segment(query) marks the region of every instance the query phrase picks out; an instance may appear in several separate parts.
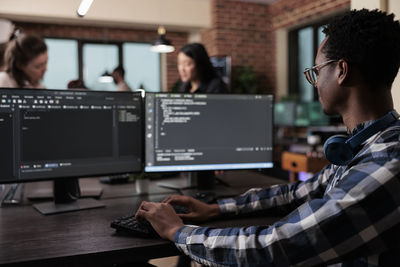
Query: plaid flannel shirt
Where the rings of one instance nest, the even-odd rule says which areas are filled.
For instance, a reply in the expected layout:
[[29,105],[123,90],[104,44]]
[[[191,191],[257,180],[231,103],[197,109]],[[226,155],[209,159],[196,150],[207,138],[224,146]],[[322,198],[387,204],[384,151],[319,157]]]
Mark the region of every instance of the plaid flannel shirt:
[[307,181],[273,186],[266,189],[252,189],[239,197],[220,200],[218,203],[222,214],[244,214],[262,210],[268,212],[286,212],[287,216],[272,225],[220,229],[185,225],[175,233],[175,245],[183,252],[202,264],[217,266],[308,266],[337,264],[341,266],[395,266],[400,263],[400,123],[396,120],[391,126],[369,138],[364,144],[353,160],[346,166],[329,165]]

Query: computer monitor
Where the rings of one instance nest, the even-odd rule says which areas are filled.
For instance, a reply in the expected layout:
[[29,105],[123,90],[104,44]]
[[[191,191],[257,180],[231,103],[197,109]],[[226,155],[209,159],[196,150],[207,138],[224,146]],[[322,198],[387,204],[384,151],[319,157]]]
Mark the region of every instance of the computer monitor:
[[311,126],[326,126],[330,124],[330,118],[326,115],[323,113],[321,103],[318,101],[314,101],[312,102],[300,102],[296,104],[296,115],[295,126],[302,126],[306,127]]
[[[243,169],[273,168],[273,95],[200,94],[180,94],[158,93],[146,93],[145,104],[146,121],[145,126],[145,172],[154,172],[201,171]],[[199,178],[199,184],[203,177]]]
[[275,102],[274,107],[274,124],[277,126],[293,126],[295,125],[296,117],[296,102],[294,101],[278,101],[280,102]]
[[318,101],[307,102],[285,101],[280,101],[274,103],[274,122],[276,126],[306,127],[311,126],[326,126],[330,125],[331,118],[323,113],[321,103]]
[[[79,191],[77,177],[134,172],[139,172],[142,168],[142,100],[140,93],[128,92],[113,92],[50,90],[29,89],[0,88],[0,183],[14,183],[27,182],[50,179],[54,181],[54,198],[57,205],[53,203],[43,207],[43,213],[55,213],[77,208],[90,208],[89,201],[82,199],[83,203],[73,202],[75,193]],[[59,202],[72,202],[70,206]],[[39,209],[43,206],[38,205],[34,206]]]
[[217,73],[228,86],[230,89],[231,75],[231,57],[229,56],[212,56],[211,58],[210,56],[210,61],[214,68]]

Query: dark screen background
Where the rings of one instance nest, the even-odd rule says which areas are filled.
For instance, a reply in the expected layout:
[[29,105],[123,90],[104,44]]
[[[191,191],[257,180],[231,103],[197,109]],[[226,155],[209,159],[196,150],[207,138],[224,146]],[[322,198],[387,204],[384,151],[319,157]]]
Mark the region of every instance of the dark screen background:
[[112,157],[112,126],[113,115],[112,110],[98,110],[94,111],[86,110],[84,111],[64,110],[50,111],[25,111],[21,112],[22,126],[21,124],[22,161],[35,161],[65,159],[89,158],[102,157]]
[[13,143],[12,114],[10,113],[0,113],[0,165],[1,163],[0,171],[1,169],[0,176],[0,182],[3,180],[7,180],[13,177]]
[[[187,123],[162,124],[163,116],[158,117],[159,123],[166,134],[159,137],[159,149],[172,148],[205,148],[209,147],[220,148],[227,148],[247,146],[257,144],[266,144],[267,140],[264,139],[267,125],[267,108],[264,101],[260,101],[226,100],[225,101],[208,99],[206,106],[194,106],[189,108],[200,112],[201,116],[191,116],[191,120]],[[256,117],[266,118],[262,122],[254,118],[250,119],[251,114],[260,114]]]
[[[120,122],[119,121],[118,126],[119,153],[120,156],[126,156],[134,154],[138,156],[139,158],[141,155],[141,147],[139,143],[138,142],[138,138],[133,136],[132,137],[132,133],[139,133],[142,131],[140,123],[132,123]],[[141,141],[139,137],[140,143]]]

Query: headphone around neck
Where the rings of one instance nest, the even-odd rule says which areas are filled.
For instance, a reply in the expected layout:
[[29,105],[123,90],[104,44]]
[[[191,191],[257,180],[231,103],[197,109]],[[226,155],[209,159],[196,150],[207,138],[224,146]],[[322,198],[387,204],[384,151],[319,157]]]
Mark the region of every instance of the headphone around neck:
[[392,123],[398,119],[400,115],[394,110],[384,116],[380,118],[367,127],[356,134],[350,138],[344,135],[336,135],[331,137],[325,142],[324,147],[324,152],[325,156],[329,162],[335,165],[347,165],[354,157],[358,151],[357,147],[369,138],[378,132],[388,127]]

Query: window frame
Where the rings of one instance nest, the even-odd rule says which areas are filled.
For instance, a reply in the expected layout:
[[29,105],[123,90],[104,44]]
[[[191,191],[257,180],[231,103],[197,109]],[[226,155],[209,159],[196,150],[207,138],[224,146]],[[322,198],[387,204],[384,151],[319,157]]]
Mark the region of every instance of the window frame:
[[[118,65],[123,65],[123,56],[124,58],[123,49],[123,45],[126,43],[149,44],[151,43],[143,42],[127,41],[111,40],[111,41],[80,38],[74,38],[54,36],[46,36],[43,38],[47,39],[68,40],[72,40],[77,42],[78,68],[78,78],[82,80],[84,79],[83,70],[83,44],[96,44],[117,45],[118,49]],[[161,54],[158,55],[160,64],[159,68],[160,78],[160,85],[159,83],[160,93],[162,90],[162,65]]]
[[78,69],[79,75],[79,79],[83,79],[83,46],[86,44],[97,44],[112,45],[116,45],[118,48],[118,65],[124,66],[123,65],[123,43],[127,43],[128,42],[118,41],[108,41],[94,40],[76,39],[78,42],[78,65],[79,71]]
[[[289,29],[288,36],[288,73],[289,71],[288,80],[288,86],[289,84],[288,93],[289,96],[295,96],[301,99],[300,92],[300,86],[298,82],[303,70],[299,71],[299,44],[298,42],[299,32],[304,29],[311,27],[313,32],[313,62],[317,54],[319,44],[318,35],[318,29],[322,26],[326,25],[330,20],[331,17],[321,20],[315,21],[290,30]],[[318,100],[318,94],[315,89],[313,92],[313,100]]]

